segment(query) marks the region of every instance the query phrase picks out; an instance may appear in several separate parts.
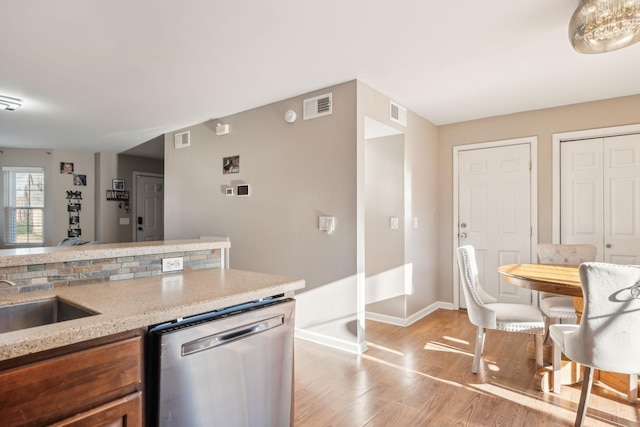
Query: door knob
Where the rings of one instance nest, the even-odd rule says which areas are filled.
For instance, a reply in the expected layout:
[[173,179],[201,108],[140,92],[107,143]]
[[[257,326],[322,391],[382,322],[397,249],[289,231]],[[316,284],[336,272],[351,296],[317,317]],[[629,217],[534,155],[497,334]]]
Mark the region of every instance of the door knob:
[[465,232],[461,232],[463,233],[460,233],[459,237],[463,239],[467,237],[467,234]]
[[138,230],[141,231],[144,229],[142,227],[138,227]]
[[465,227],[466,229],[467,224],[466,226],[466,222],[465,224],[464,222],[460,224],[460,227],[464,229]]
[[610,248],[613,246],[610,244],[606,244],[606,248]]

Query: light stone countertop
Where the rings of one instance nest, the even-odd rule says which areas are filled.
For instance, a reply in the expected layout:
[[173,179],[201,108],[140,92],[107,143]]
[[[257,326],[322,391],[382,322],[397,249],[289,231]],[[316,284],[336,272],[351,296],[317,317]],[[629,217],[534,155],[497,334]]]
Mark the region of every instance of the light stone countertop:
[[208,269],[165,274],[151,277],[117,281],[99,284],[69,287],[4,296],[0,298],[0,306],[58,296],[62,299],[100,313],[93,316],[0,334],[0,361],[135,329],[267,297],[302,289],[305,285],[305,281],[278,276],[230,269]]
[[38,247],[31,248],[5,249],[0,250],[0,267],[8,267],[33,264],[41,264],[82,260],[133,256],[213,249],[225,249],[231,246],[229,240],[225,238],[208,238],[204,239],[173,240],[142,242],[89,244],[70,246]]

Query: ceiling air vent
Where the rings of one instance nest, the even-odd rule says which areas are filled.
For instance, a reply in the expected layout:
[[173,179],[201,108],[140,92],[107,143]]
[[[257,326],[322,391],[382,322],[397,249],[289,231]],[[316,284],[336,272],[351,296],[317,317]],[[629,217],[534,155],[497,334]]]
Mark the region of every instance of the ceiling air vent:
[[322,95],[304,100],[303,103],[303,118],[304,120],[316,118],[332,114],[332,93]]
[[181,132],[174,134],[174,148],[182,148],[190,146],[190,131],[183,131],[185,132]]
[[404,107],[390,100],[390,119],[395,122],[405,126],[407,125],[407,109]]

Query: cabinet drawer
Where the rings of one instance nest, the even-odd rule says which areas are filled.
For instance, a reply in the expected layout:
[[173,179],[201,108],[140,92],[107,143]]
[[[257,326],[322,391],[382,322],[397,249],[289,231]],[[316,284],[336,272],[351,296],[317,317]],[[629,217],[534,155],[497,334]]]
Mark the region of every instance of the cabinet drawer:
[[135,390],[142,380],[142,340],[140,336],[83,350],[0,372],[0,415],[3,425],[40,425],[65,418],[127,394]]
[[143,425],[142,418],[142,404],[141,391],[105,404],[91,410],[53,424],[49,427],[93,427],[97,426],[114,427],[122,426],[131,427],[139,427]]

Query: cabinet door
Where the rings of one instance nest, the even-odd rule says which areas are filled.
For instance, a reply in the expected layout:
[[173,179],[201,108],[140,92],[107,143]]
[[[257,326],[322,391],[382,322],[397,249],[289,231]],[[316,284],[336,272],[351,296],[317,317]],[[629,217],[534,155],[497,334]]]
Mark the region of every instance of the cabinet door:
[[33,426],[44,425],[90,409],[140,389],[142,378],[142,337],[135,337],[83,350],[0,372],[0,424],[4,426],[26,425]]
[[137,392],[130,395],[105,404],[93,409],[66,419],[62,421],[52,424],[51,427],[93,427],[97,426],[106,427],[138,427],[142,425],[142,403],[141,392]]

